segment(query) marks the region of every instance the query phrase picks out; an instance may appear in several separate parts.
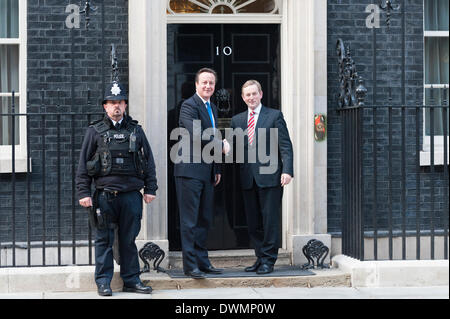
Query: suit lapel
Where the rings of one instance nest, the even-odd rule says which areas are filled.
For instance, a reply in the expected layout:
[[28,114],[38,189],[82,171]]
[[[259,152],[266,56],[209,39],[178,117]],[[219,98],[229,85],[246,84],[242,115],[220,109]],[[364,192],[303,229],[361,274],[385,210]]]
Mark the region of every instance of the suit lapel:
[[[194,100],[196,101],[197,105],[197,106],[200,110],[200,114],[203,114],[203,121],[207,121],[205,122],[209,124],[205,128],[212,127],[212,126],[208,112],[206,106],[201,99],[196,93],[194,96]],[[213,111],[214,114],[214,109],[212,105]],[[215,117],[215,114],[214,115]],[[202,118],[201,119],[202,121]]]
[[248,128],[248,111],[243,113],[242,112],[241,125],[242,128],[245,132]]
[[268,117],[268,113],[266,107],[262,106],[260,113],[258,117],[258,121],[255,128],[255,136],[254,140],[256,144],[255,145],[258,143],[258,129],[261,128],[266,128],[265,125],[265,123]]
[[[211,102],[211,106],[213,111],[214,121],[215,121],[215,125],[217,128],[218,112],[217,108],[214,103]],[[209,117],[209,114],[208,115]]]
[[[247,133],[248,127],[248,110],[247,112],[243,112],[241,116],[240,122],[240,126],[245,133]],[[244,141],[244,145],[248,145],[248,135],[245,135]]]

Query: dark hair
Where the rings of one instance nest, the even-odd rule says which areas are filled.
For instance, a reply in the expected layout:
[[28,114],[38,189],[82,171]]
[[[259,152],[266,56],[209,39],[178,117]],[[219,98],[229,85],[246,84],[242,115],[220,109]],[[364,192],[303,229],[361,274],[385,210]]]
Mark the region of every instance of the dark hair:
[[197,73],[195,77],[195,82],[197,83],[199,82],[199,78],[200,74],[205,73],[210,73],[214,75],[215,77],[216,83],[218,78],[216,71],[212,70],[214,69],[206,68],[201,68]]

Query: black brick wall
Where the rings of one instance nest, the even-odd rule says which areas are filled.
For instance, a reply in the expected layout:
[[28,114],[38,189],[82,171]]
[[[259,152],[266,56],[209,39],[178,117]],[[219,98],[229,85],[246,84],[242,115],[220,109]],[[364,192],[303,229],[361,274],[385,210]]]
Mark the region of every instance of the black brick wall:
[[[102,34],[102,0],[92,1],[99,9],[92,14],[90,28],[86,31],[83,15],[80,30],[68,30],[65,25],[65,8],[72,1],[28,0],[28,113],[59,112],[101,112],[102,86],[110,81],[110,43],[116,43],[122,82],[128,87],[128,0],[105,1],[105,32]],[[342,211],[341,156],[341,131],[339,115],[335,112],[338,90],[338,68],[335,47],[337,39],[341,38],[349,45],[359,73],[366,79],[365,85],[368,89],[367,103],[371,104],[373,100],[372,66],[372,31],[366,28],[366,6],[377,1],[329,0],[328,5],[328,143],[328,232],[340,232]],[[30,179],[31,201],[27,200],[27,180],[25,174],[17,174],[16,179],[16,241],[26,240],[28,202],[31,210],[30,222],[31,240],[42,240],[43,227],[43,206],[46,210],[45,223],[47,240],[56,240],[57,224],[57,150],[56,135],[57,117],[51,116],[45,117],[45,177],[46,199],[44,207],[42,196],[43,181],[42,120],[41,116],[31,116],[28,126],[33,172]],[[88,121],[87,117],[77,116],[74,121],[68,116],[63,116],[60,121],[61,147],[61,219],[63,240],[71,239],[74,232],[77,239],[86,239],[87,229],[86,215],[75,200],[75,233],[72,229],[72,156],[78,164],[78,152]],[[392,88],[392,105],[401,104],[401,22],[399,13],[393,13],[389,36],[384,21],[386,14],[382,13],[381,29],[377,29],[377,103],[382,104],[388,102],[388,87]],[[423,100],[423,0],[405,0],[407,49],[406,56],[406,83],[407,105]],[[388,190],[386,181],[387,149],[386,112],[380,111],[378,115],[379,131],[378,162],[379,182],[377,207],[380,228],[386,228]],[[12,241],[11,175],[1,174],[0,179],[0,242]],[[371,114],[365,113],[365,137],[364,156],[365,196],[364,200],[366,211],[371,212],[374,204],[370,191],[373,173],[371,134],[372,124]],[[415,173],[414,168],[415,154],[413,125],[415,118],[408,112],[407,122],[408,186],[407,201],[409,206],[415,205]],[[430,228],[430,177],[429,168],[422,168],[421,173],[421,229]],[[399,192],[400,156],[398,137],[394,137],[394,178],[392,198],[395,224],[400,222]],[[437,168],[435,188],[435,206],[437,218],[443,215],[443,196],[447,190],[441,169]],[[408,212],[408,229],[415,229],[415,212],[413,206]],[[75,132],[75,144],[72,152],[71,134],[73,124]],[[394,111],[395,127],[399,126],[398,111]],[[91,89],[91,98],[88,102],[87,89]],[[72,78],[72,58],[74,58],[74,75]],[[441,222],[438,218],[434,224],[438,228]],[[44,100],[40,99],[44,89]]]
[[[329,131],[328,142],[328,232],[337,233],[341,232],[342,214],[341,139],[340,115],[336,112],[339,89],[338,78],[339,74],[336,50],[336,42],[340,38],[349,46],[359,74],[365,79],[365,85],[368,90],[366,105],[387,105],[398,106],[402,105],[402,16],[400,11],[392,12],[390,32],[386,29],[386,12],[381,12],[381,28],[376,30],[376,43],[377,87],[374,100],[373,65],[373,30],[366,27],[366,19],[370,14],[365,12],[368,5],[379,1],[367,0],[360,1],[344,0],[329,0],[328,5],[328,127]],[[388,110],[380,109],[377,113],[377,172],[378,178],[376,211],[378,230],[386,230],[388,226],[389,206],[389,193],[392,197],[392,205],[394,230],[399,229],[402,221],[401,191],[403,187],[401,180],[402,141],[401,136],[401,109],[394,109],[393,114],[392,192],[388,186],[388,167],[389,163],[388,146]],[[423,100],[423,0],[399,0],[394,3],[404,3],[406,22],[406,62],[405,87],[406,105],[415,105]],[[434,186],[434,227],[442,229],[444,213],[444,193],[448,192],[441,166],[436,168],[436,173],[431,174],[429,166],[420,169],[421,204],[419,216],[421,230],[429,230],[431,226],[432,179]],[[406,112],[406,214],[407,230],[416,230],[416,147],[415,112],[410,110]],[[375,205],[372,192],[374,171],[373,152],[373,111],[365,110],[363,118],[364,133],[363,137],[364,193],[363,199],[367,231],[372,229],[372,215]],[[421,112],[419,137],[422,137],[422,114]],[[389,93],[391,87],[392,102],[389,102]]]
[[[27,113],[74,113],[102,112],[101,102],[103,94],[103,87],[109,83],[111,78],[110,48],[112,43],[116,44],[121,82],[128,88],[128,0],[92,1],[97,10],[91,14],[90,27],[86,30],[84,14],[81,14],[80,28],[71,30],[66,27],[65,20],[68,15],[65,11],[68,4],[80,5],[80,1],[60,0],[28,0],[28,8],[27,85],[29,93]],[[57,190],[61,191],[60,211],[61,233],[61,240],[71,240],[74,234],[77,240],[87,240],[88,229],[86,212],[79,207],[77,198],[75,196],[75,223],[72,222],[72,157],[77,168],[79,151],[88,121],[87,116],[65,116],[59,119],[55,116],[45,116],[45,179],[43,179],[43,127],[41,116],[29,116],[29,150],[32,161],[32,173],[30,177],[30,241],[43,240],[43,210],[45,209],[46,241],[57,240],[58,211]],[[11,174],[1,174],[0,179],[0,242],[12,242],[12,225]],[[27,237],[27,220],[28,198],[26,174],[16,174],[16,212],[15,221],[16,241],[25,241]],[[57,132],[58,122],[60,127],[60,169],[61,183],[59,189],[57,176],[58,172]],[[42,190],[45,186],[45,205],[43,205]],[[72,127],[75,132],[74,143],[72,147]],[[91,92],[88,102],[88,88]],[[103,2],[105,11],[102,17]],[[104,22],[103,33],[102,26],[103,18]]]

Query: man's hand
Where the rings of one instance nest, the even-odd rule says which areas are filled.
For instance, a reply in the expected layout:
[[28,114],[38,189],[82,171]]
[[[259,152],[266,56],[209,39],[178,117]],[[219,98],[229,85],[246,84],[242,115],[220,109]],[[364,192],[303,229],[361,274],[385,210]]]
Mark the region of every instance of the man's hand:
[[288,174],[282,174],[281,179],[281,186],[283,187],[287,185],[292,181],[292,177]]
[[221,174],[216,174],[215,177],[215,186],[214,184],[215,188],[220,182],[221,180]]
[[155,195],[145,194],[144,195],[144,201],[146,204],[150,204],[155,198],[156,200],[156,196]]
[[226,139],[224,139],[223,142],[223,154],[228,155],[230,151],[231,148],[230,145]]
[[92,198],[90,197],[85,197],[87,198],[80,199],[79,202],[82,207],[88,208],[93,206],[92,202]]

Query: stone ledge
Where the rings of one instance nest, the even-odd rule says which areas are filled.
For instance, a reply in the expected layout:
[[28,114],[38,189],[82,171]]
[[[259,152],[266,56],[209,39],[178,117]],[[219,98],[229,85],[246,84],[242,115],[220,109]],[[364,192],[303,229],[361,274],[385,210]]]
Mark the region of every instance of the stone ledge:
[[[243,287],[261,288],[268,287],[350,287],[351,283],[350,275],[337,269],[312,271],[317,275],[311,276],[285,277],[257,277],[235,278],[211,278],[203,280],[196,280],[188,278],[173,279],[166,274],[153,271],[141,275],[141,280],[155,290],[190,289]],[[73,266],[68,267],[27,268],[10,268],[0,269],[0,294],[19,293],[39,293],[96,292],[97,288],[94,281],[95,266]],[[119,272],[119,268],[116,264],[114,277],[110,287],[116,292],[121,291],[123,284]]]
[[360,261],[344,255],[339,255],[332,258],[333,267],[337,268],[347,273],[351,274],[352,287],[413,287],[436,286],[449,286],[449,260],[433,260],[371,261]]
[[187,278],[178,278],[176,279],[168,278],[159,274],[155,275],[144,275],[140,277],[145,284],[152,286],[153,290],[192,289],[230,288],[264,288],[273,287],[277,288],[286,287],[302,287],[306,288],[323,287],[351,287],[351,280],[350,275],[338,270],[311,270],[317,275],[311,276],[273,277],[257,277],[223,278],[210,278],[203,280],[198,280]]
[[[97,288],[94,279],[95,266],[69,266],[67,267],[44,267],[22,268],[10,268],[0,269],[0,293],[24,293],[47,292],[81,292],[96,291]],[[110,287],[114,290],[122,289],[123,284],[119,272],[119,268],[116,264],[116,269],[113,280]]]

